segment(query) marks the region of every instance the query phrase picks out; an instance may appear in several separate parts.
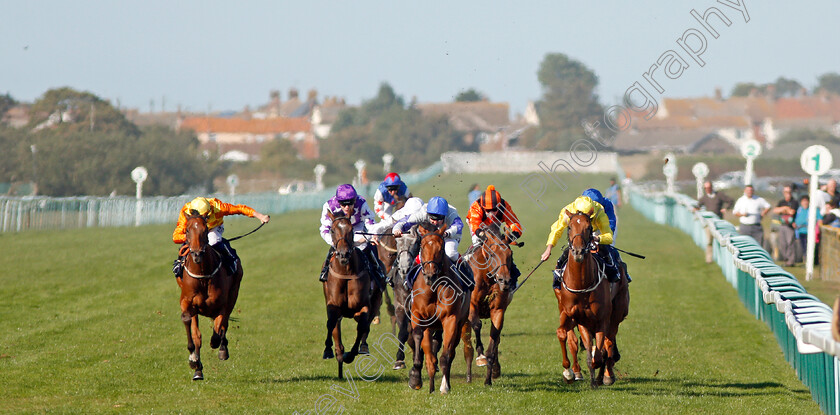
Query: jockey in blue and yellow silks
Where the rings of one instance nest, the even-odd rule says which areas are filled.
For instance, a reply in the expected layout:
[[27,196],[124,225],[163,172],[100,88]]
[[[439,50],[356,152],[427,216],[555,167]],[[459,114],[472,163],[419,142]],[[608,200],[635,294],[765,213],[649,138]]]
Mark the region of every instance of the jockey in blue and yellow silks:
[[[611,228],[609,219],[602,206],[587,196],[579,196],[577,199],[562,209],[556,222],[551,226],[546,245],[546,249],[541,256],[542,261],[548,260],[551,255],[552,249],[557,243],[568,226],[570,218],[568,214],[585,213],[590,213],[591,222],[593,229],[598,234],[594,236],[594,241],[598,243],[602,249],[599,249],[599,255],[611,263],[609,259],[610,246],[613,241],[613,233]],[[568,257],[568,247],[557,261],[557,269],[561,269],[565,264]],[[619,278],[615,268],[608,276],[611,282],[616,282]]]

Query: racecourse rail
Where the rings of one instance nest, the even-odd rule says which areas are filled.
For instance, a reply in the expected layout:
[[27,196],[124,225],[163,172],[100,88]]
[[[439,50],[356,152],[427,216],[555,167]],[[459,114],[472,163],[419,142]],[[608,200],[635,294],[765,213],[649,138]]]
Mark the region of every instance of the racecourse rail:
[[[145,197],[139,200],[129,196],[108,197],[68,197],[64,198],[44,197],[0,197],[0,232],[19,232],[31,230],[46,230],[97,227],[134,226],[137,220],[137,212],[139,207],[141,225],[154,224],[175,223],[178,213],[183,205],[197,195],[184,195],[173,197]],[[231,196],[220,193],[212,195],[231,203],[245,204],[261,212],[268,214],[278,214],[296,210],[321,208],[324,202],[334,195],[333,188],[322,191],[281,195],[276,192],[256,193]],[[443,166],[440,161],[418,172],[401,174],[401,179],[409,185],[425,182],[443,171]],[[370,183],[359,188],[359,193],[371,199],[379,183]]]
[[799,379],[810,389],[813,398],[825,413],[840,415],[840,386],[837,377],[840,372],[840,343],[833,340],[831,332],[832,309],[806,291],[794,276],[775,264],[769,254],[750,237],[740,235],[732,224],[719,218],[713,213],[702,210],[695,211],[696,200],[682,194],[668,194],[643,190],[640,186],[630,190],[630,201],[633,207],[655,222],[675,227],[690,235],[698,246],[706,247],[706,228],[711,232],[714,258],[727,280],[737,291],[739,297],[748,310],[759,319],[766,323],[774,334],[786,359],[794,368]]

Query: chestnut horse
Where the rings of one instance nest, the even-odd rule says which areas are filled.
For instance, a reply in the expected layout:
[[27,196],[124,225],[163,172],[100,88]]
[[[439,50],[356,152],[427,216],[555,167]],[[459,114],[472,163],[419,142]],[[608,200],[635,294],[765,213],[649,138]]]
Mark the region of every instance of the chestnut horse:
[[[352,363],[358,354],[367,354],[365,347],[360,347],[365,341],[368,335],[372,318],[372,309],[381,306],[381,291],[371,289],[371,278],[367,271],[363,269],[363,253],[354,247],[354,230],[349,218],[328,213],[332,223],[330,230],[335,253],[330,260],[327,281],[323,283],[323,288],[327,311],[327,335],[322,359],[336,358],[338,365],[338,376],[343,379],[343,362]],[[356,319],[357,325],[357,333],[355,341],[350,351],[345,353],[341,338],[341,329],[340,322],[343,317]],[[335,346],[335,355],[332,351],[333,341]]]
[[[612,311],[612,303],[610,297],[610,284],[602,283],[605,278],[603,269],[592,251],[593,231],[590,218],[592,213],[573,213],[566,211],[569,218],[568,234],[570,254],[565,268],[561,276],[561,287],[554,289],[560,313],[557,335],[563,355],[564,376],[568,381],[570,364],[567,354],[567,335],[577,324],[587,352],[586,359],[590,374],[592,387],[596,387],[600,384],[610,385],[615,381],[612,369],[612,342],[607,337]],[[600,369],[596,378],[595,369]],[[594,333],[594,347],[591,341]]]
[[444,227],[434,231],[422,224],[418,229],[420,236],[420,254],[422,279],[419,275],[414,281],[411,297],[410,315],[411,319],[414,357],[413,367],[409,375],[409,386],[418,390],[422,387],[422,370],[424,353],[426,358],[426,366],[430,382],[430,393],[434,392],[434,379],[438,363],[432,337],[435,331],[443,331],[440,367],[442,372],[441,393],[446,394],[450,389],[450,371],[453,358],[463,330],[468,330],[467,321],[469,309],[469,299],[461,289],[449,258],[444,253]]
[[[470,300],[469,322],[475,333],[476,350],[479,355],[475,362],[480,366],[488,366],[484,385],[492,385],[492,379],[500,377],[500,365],[498,359],[498,347],[506,309],[512,300],[511,283],[512,252],[510,246],[511,240],[508,235],[502,236],[498,226],[480,227],[475,233],[482,241],[469,257],[469,262],[473,272],[475,284]],[[482,319],[491,319],[490,340],[485,357],[481,336]],[[472,350],[465,345],[465,354],[467,354],[467,380],[471,381],[472,371]]]
[[229,359],[228,342],[226,335],[229,318],[236,302],[243,273],[242,266],[238,264],[236,273],[231,275],[228,269],[222,265],[222,256],[208,242],[208,230],[205,217],[193,211],[187,216],[186,229],[186,245],[181,249],[186,256],[181,277],[176,279],[181,289],[180,301],[181,317],[187,332],[190,367],[195,370],[193,380],[203,380],[203,366],[200,359],[200,351],[202,339],[198,323],[198,315],[209,317],[214,321],[211,343],[212,349],[219,348],[219,360]]

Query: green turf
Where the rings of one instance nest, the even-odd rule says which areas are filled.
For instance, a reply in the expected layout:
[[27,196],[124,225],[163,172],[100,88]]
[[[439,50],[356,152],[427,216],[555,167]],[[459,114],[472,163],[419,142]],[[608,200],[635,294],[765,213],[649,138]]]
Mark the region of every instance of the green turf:
[[[382,362],[385,373],[369,381],[359,379],[360,361],[345,367],[355,378],[355,390],[349,382],[336,379],[336,362],[320,360],[326,331],[322,289],[316,278],[327,247],[317,234],[318,212],[310,211],[275,216],[266,228],[233,244],[244,261],[245,275],[229,336],[231,359],[222,363],[209,347],[210,323],[201,319],[205,342],[202,352],[206,381],[193,382],[187,361],[186,338],[178,307],[179,290],[169,269],[177,247],[169,241],[173,225],[0,235],[3,249],[0,263],[8,272],[0,276],[0,398],[0,412],[111,413],[318,413],[315,406],[333,404],[328,413],[461,413],[819,413],[807,390],[796,378],[769,330],[747,312],[716,266],[704,264],[702,251],[678,230],[652,224],[630,208],[620,209],[619,247],[648,255],[648,260],[626,258],[632,274],[630,315],[618,335],[623,359],[618,363],[619,379],[614,386],[591,390],[587,383],[563,384],[556,331],[558,313],[547,266],[543,266],[517,294],[507,316],[500,346],[502,377],[490,388],[482,384],[483,369],[473,367],[478,379],[467,385],[463,379],[465,368],[460,346],[453,368],[451,395],[427,394],[425,372],[423,391],[409,390],[406,371],[390,371],[390,362],[375,361],[367,372],[374,373]],[[604,185],[608,176],[580,176],[563,192],[551,186],[543,202],[552,207],[543,212],[518,187],[524,176],[496,175],[473,176],[453,175],[438,178],[411,190],[426,199],[435,194],[444,195],[465,214],[467,189],[472,182],[495,183],[525,224],[524,247],[514,252],[523,274],[536,265],[548,231],[560,208],[588,185]],[[235,236],[254,228],[256,220],[228,220],[226,235]],[[387,324],[372,326],[371,343],[391,329]],[[351,343],[355,326],[344,320],[345,343]]]

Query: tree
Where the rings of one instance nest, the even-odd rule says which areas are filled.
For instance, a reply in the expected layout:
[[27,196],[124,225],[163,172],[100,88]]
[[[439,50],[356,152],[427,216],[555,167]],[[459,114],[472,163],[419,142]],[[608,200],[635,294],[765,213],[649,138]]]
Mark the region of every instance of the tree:
[[483,94],[479,92],[472,88],[461,92],[455,97],[455,102],[475,102],[480,101],[487,100],[487,97]]
[[827,92],[835,94],[840,95],[840,74],[832,72],[830,73],[826,73],[822,75],[818,78],[818,84],[816,88],[815,87],[815,92],[821,89]]
[[7,93],[4,95],[0,95],[0,119],[4,116],[7,111],[19,103]]
[[48,120],[52,114],[69,114],[70,121],[65,121],[63,117],[57,117],[60,121],[56,127],[69,131],[91,131],[114,132],[118,131],[135,136],[140,134],[139,128],[125,118],[123,114],[109,103],[88,92],[80,92],[68,87],[49,90],[30,107],[31,120],[28,127],[31,129]]
[[793,79],[788,79],[783,77],[779,77],[775,82],[775,98],[786,97],[792,97],[797,95],[802,90],[803,86],[797,81]]
[[539,149],[568,150],[570,145],[574,140],[586,136],[580,123],[584,120],[603,117],[603,109],[595,92],[598,82],[598,78],[593,71],[580,62],[560,53],[546,55],[541,64],[538,73],[538,78],[544,94],[538,104],[540,120],[540,128],[535,137],[535,147]]
[[749,95],[754,89],[762,93],[764,92],[765,86],[756,84],[751,82],[743,83],[737,83],[733,88],[729,96],[736,97],[745,97]]

